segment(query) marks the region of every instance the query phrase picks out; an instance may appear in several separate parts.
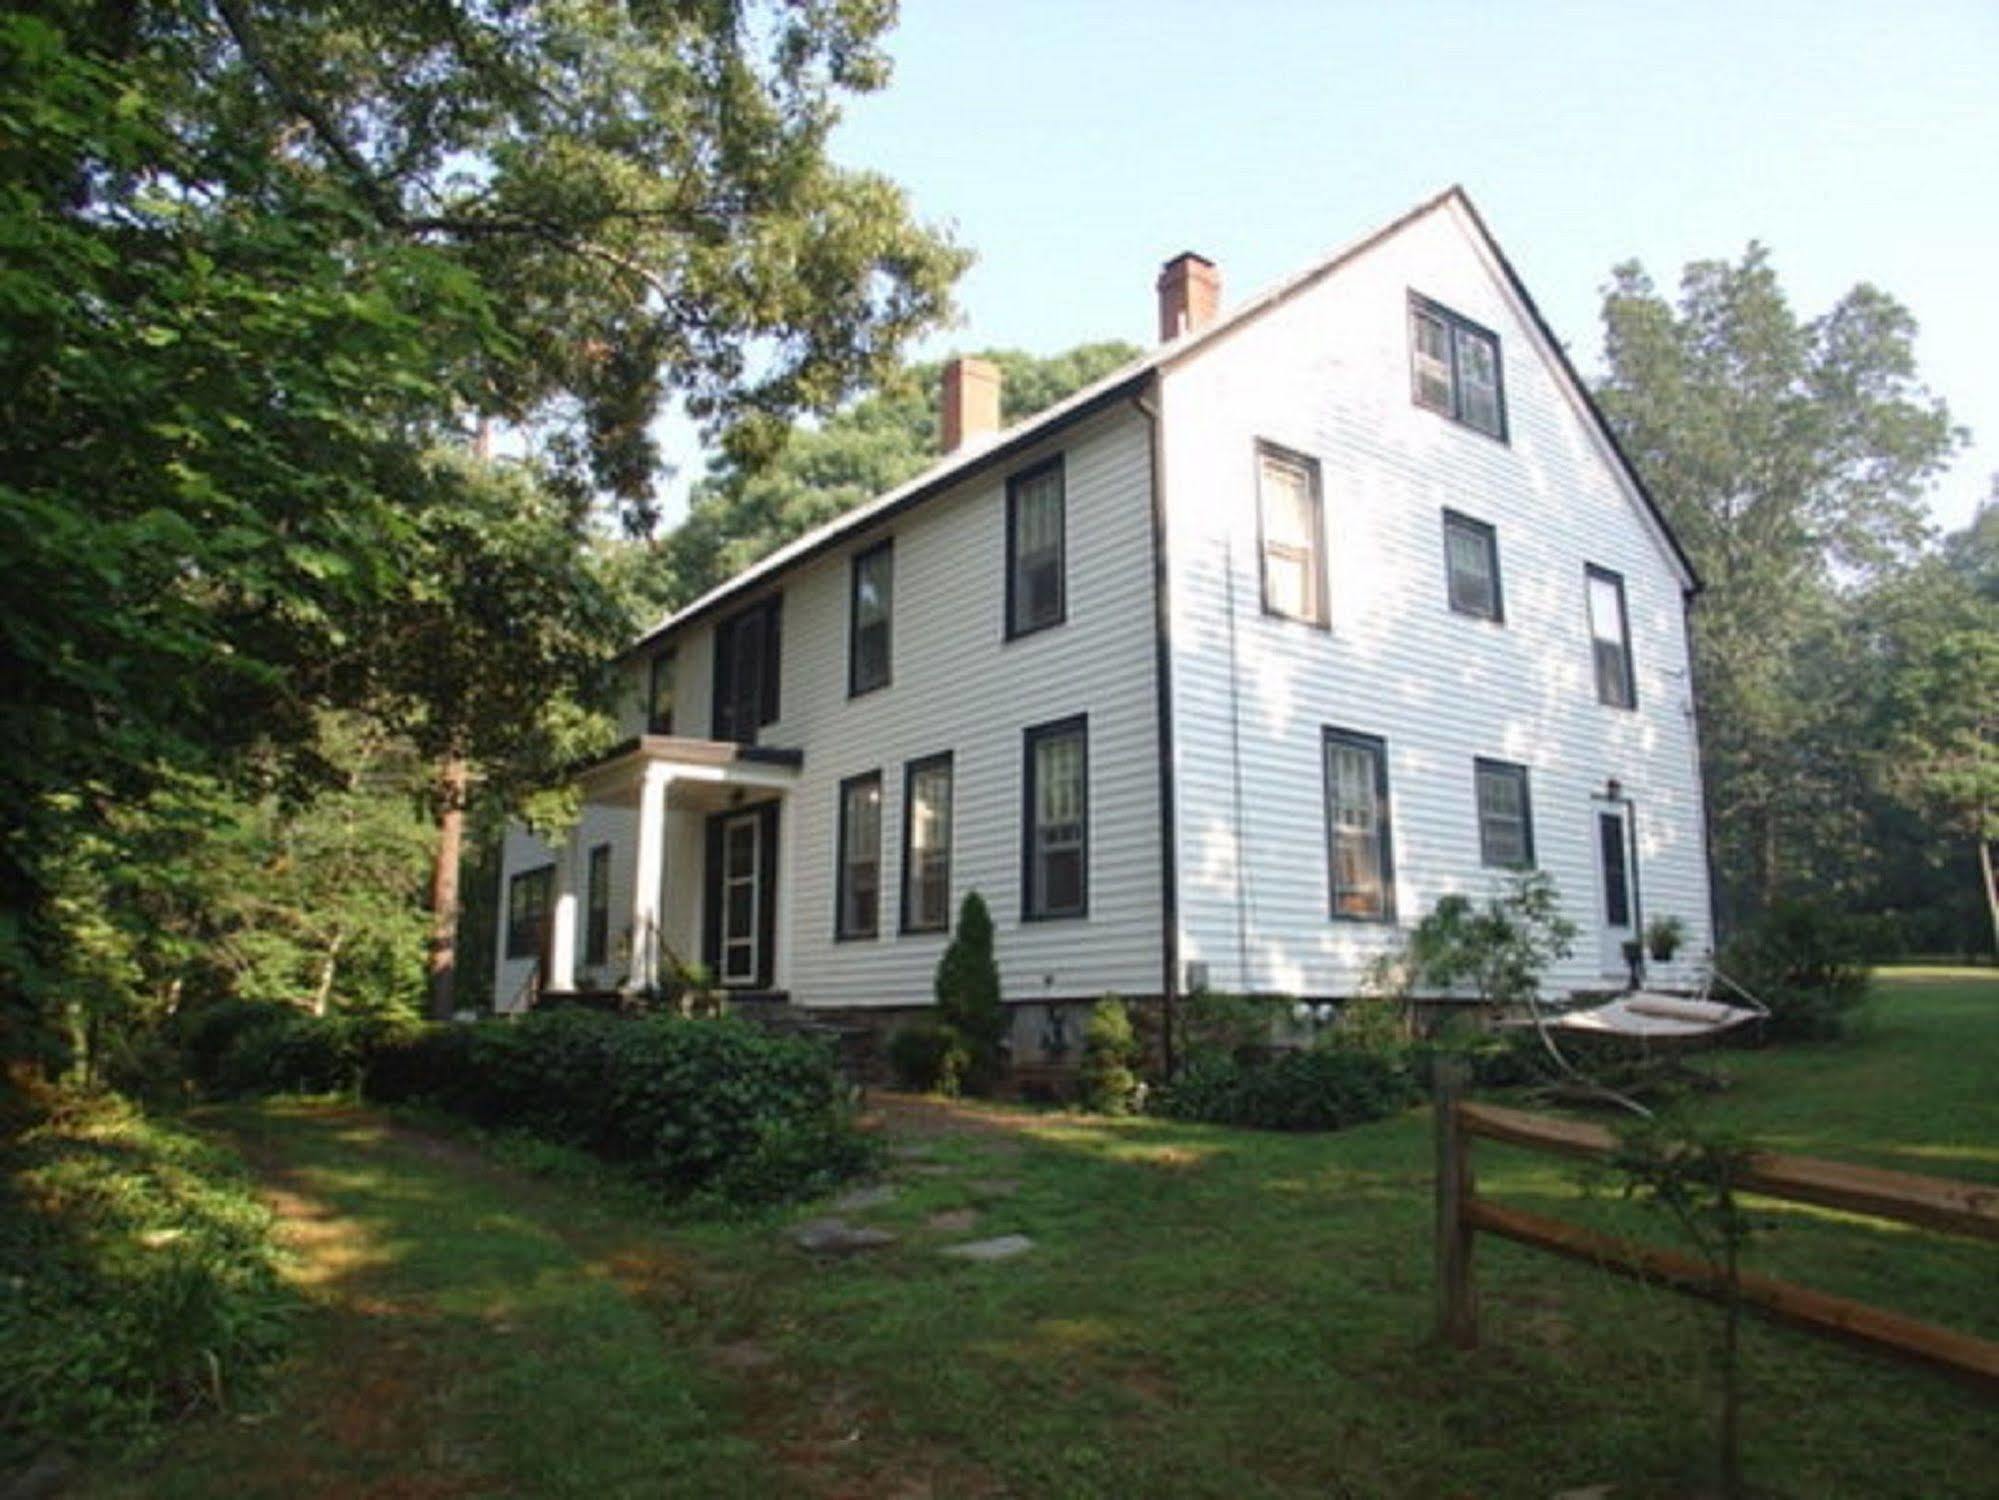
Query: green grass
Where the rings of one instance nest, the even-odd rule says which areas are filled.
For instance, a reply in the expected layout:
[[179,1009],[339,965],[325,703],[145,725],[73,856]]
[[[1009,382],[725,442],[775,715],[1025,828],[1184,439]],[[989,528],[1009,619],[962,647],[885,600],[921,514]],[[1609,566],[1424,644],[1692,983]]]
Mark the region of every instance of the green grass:
[[[825,1206],[725,1222],[673,1222],[568,1178],[531,1175],[356,1111],[279,1105],[228,1117],[289,1203],[316,1323],[266,1421],[199,1429],[159,1468],[95,1476],[99,1494],[350,1493],[400,1480],[408,1493],[780,1495],[1537,1496],[1611,1482],[1619,1499],[1699,1493],[1713,1475],[1712,1310],[1502,1243],[1480,1242],[1483,1348],[1463,1355],[1432,1346],[1430,1134],[1424,1111],[1332,1136],[1279,1137],[1167,1122],[1001,1113],[999,1130],[931,1136],[893,1170],[899,1197],[854,1217],[898,1231],[897,1245],[850,1261],[815,1262],[790,1244],[784,1226]],[[1999,1109],[1988,1084],[1999,1045],[1999,985],[1987,973],[1892,973],[1855,1041],[1726,1057],[1732,1087],[1705,1106],[1711,1116],[1780,1148],[1999,1182]],[[1991,1494],[1999,1467],[1999,1419],[1990,1405],[1939,1378],[1758,1324],[1746,1336],[1748,1475],[1760,1492],[1789,1496]],[[1748,1264],[1990,1337],[1999,1337],[1999,1256],[1989,1247],[1773,1204]],[[1573,1166],[1480,1144],[1481,1192],[1661,1241],[1672,1231],[1651,1211],[1579,1187]],[[967,1208],[980,1235],[1026,1232],[1038,1245],[1019,1261],[980,1267],[937,1254],[966,1231],[930,1227],[933,1215]]]

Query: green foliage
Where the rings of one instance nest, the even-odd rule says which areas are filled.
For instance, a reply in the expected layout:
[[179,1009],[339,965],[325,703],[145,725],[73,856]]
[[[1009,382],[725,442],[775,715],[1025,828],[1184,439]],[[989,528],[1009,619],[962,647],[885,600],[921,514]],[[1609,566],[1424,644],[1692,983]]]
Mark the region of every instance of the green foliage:
[[1865,960],[1870,943],[1870,925],[1817,902],[1788,900],[1777,902],[1728,942],[1717,960],[1722,971],[1765,1003],[1772,1013],[1765,1026],[1771,1038],[1791,1040],[1828,1040],[1841,1036],[1870,988],[1871,976]]
[[365,1087],[369,1096],[389,1103],[421,1099],[484,1126],[522,1129],[618,1163],[670,1194],[750,1204],[808,1195],[869,1166],[870,1144],[853,1129],[849,1094],[827,1049],[812,1040],[773,1034],[741,1020],[628,1019],[567,1007],[519,1018],[431,1028],[386,1040],[372,1049]]
[[[771,462],[748,464],[727,460],[695,488],[687,518],[660,546],[636,585],[654,607],[667,609],[687,603],[795,537],[912,478],[935,460],[938,451],[940,362],[911,366],[816,427],[797,430]],[[1087,344],[1046,359],[1007,349],[983,352],[1001,371],[1004,422],[1024,420],[1139,355],[1138,348],[1120,343]]]
[[1866,648],[1871,591],[1914,561],[1925,534],[1924,492],[1965,438],[1916,376],[1914,319],[1876,287],[1858,285],[1819,318],[1799,319],[1785,299],[1766,249],[1753,243],[1739,262],[1701,261],[1686,266],[1675,305],[1635,262],[1616,268],[1603,305],[1607,374],[1597,393],[1619,437],[1704,575],[1707,587],[1692,618],[1701,745],[1723,917],[1737,922],[1779,897],[1831,889],[1838,900],[1859,897],[1878,879],[1880,835],[1894,826],[1875,805],[1871,709],[1887,663]]
[[1079,1080],[1081,1104],[1093,1113],[1123,1115],[1136,1112],[1143,1090],[1136,1071],[1140,1058],[1140,1048],[1126,1002],[1114,995],[1107,995],[1094,1005],[1086,1025]]
[[187,1131],[105,1096],[68,1098],[0,1149],[0,1348],[0,1470],[12,1469],[50,1450],[101,1450],[140,1441],[161,1421],[205,1411],[234,1409],[279,1347],[291,1301],[279,1280],[268,1215],[233,1160]]
[[892,1076],[898,1088],[914,1092],[957,1096],[970,1059],[956,1032],[944,1025],[927,1022],[915,1022],[898,1027],[888,1039],[887,1057]]
[[1671,961],[1686,938],[1686,925],[1683,919],[1675,915],[1658,916],[1647,923],[1644,932],[1645,944],[1653,958],[1661,962]]
[[1000,976],[994,953],[993,926],[988,908],[979,892],[969,891],[962,902],[953,936],[938,964],[933,983],[940,1021],[955,1035],[965,1051],[966,1063],[962,1083],[973,1094],[988,1093],[997,1082],[1004,1063],[1003,1048],[1009,1020],[1001,995]]
[[1483,1003],[1501,1006],[1520,1004],[1536,994],[1547,966],[1571,952],[1577,927],[1561,915],[1559,895],[1550,875],[1534,870],[1512,876],[1505,892],[1479,906],[1463,895],[1445,895],[1409,934],[1401,960],[1406,984],[1418,991],[1445,992],[1468,984]]
[[1384,1117],[1412,1103],[1417,1096],[1410,1076],[1400,1060],[1372,1052],[1325,1047],[1281,1052],[1266,1060],[1246,1061],[1218,1052],[1195,1053],[1156,1097],[1155,1111],[1172,1118],[1262,1129],[1297,1131],[1330,1131]]
[[1182,1058],[1207,1053],[1239,1058],[1259,1055],[1273,1045],[1278,1022],[1288,1003],[1281,997],[1230,994],[1202,989],[1186,995],[1176,1007],[1177,1049]]

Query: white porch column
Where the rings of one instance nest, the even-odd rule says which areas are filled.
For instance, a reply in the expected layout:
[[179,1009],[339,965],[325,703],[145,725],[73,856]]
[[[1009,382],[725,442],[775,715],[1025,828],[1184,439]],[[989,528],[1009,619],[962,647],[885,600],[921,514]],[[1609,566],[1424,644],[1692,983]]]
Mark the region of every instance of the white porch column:
[[651,761],[642,769],[638,811],[631,930],[632,948],[629,985],[635,989],[651,989],[659,978],[660,901],[663,881],[666,803],[672,776],[666,765]]
[[575,990],[575,971],[577,915],[576,868],[577,830],[572,830],[559,849],[556,864],[556,886],[549,945],[549,971],[544,980],[544,991],[569,992]]

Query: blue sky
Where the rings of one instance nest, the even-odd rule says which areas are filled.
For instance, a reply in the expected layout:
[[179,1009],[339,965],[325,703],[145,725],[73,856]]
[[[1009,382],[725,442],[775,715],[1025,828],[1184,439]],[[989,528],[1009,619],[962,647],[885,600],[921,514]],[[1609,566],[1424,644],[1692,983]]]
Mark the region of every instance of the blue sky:
[[964,322],[929,341],[920,355],[994,343],[1050,353],[1096,337],[1151,341],[1156,266],[1179,249],[1196,249],[1221,263],[1228,302],[1244,297],[1454,181],[1470,190],[1555,328],[1587,373],[1599,364],[1598,293],[1612,264],[1636,256],[1667,287],[1688,259],[1738,255],[1752,237],[1768,244],[1796,309],[1815,315],[1860,280],[1885,287],[1917,315],[1919,369],[1975,440],[1930,497],[1939,522],[1962,525],[1999,471],[1999,147],[1999,5],[1992,0],[1786,3],[1398,3],[1165,0],[905,0],[888,90],[850,104],[835,154],[903,182],[923,218],[947,226],[980,257],[958,291]]

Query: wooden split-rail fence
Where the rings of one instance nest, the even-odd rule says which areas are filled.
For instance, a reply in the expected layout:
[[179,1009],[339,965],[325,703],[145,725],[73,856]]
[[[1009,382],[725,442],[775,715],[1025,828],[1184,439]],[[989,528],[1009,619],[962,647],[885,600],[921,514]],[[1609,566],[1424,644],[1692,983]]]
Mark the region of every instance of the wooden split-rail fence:
[[[1476,1137],[1567,1157],[1606,1163],[1618,1149],[1613,1133],[1594,1124],[1465,1100],[1463,1067],[1446,1063],[1439,1068],[1436,1091],[1436,1239],[1438,1335],[1460,1349],[1477,1347],[1478,1327],[1473,1255],[1475,1234],[1491,1234],[1628,1277],[1715,1301],[1726,1301],[1730,1290],[1724,1270],[1703,1258],[1645,1245],[1483,1198],[1476,1194],[1469,1147]],[[1732,1185],[1741,1192],[1880,1218],[1956,1235],[1999,1242],[1999,1187],[1795,1156],[1754,1152],[1745,1160]],[[1735,1295],[1743,1308],[1772,1321],[1944,1372],[1999,1396],[1999,1344],[1844,1297],[1743,1271],[1736,1278]]]

